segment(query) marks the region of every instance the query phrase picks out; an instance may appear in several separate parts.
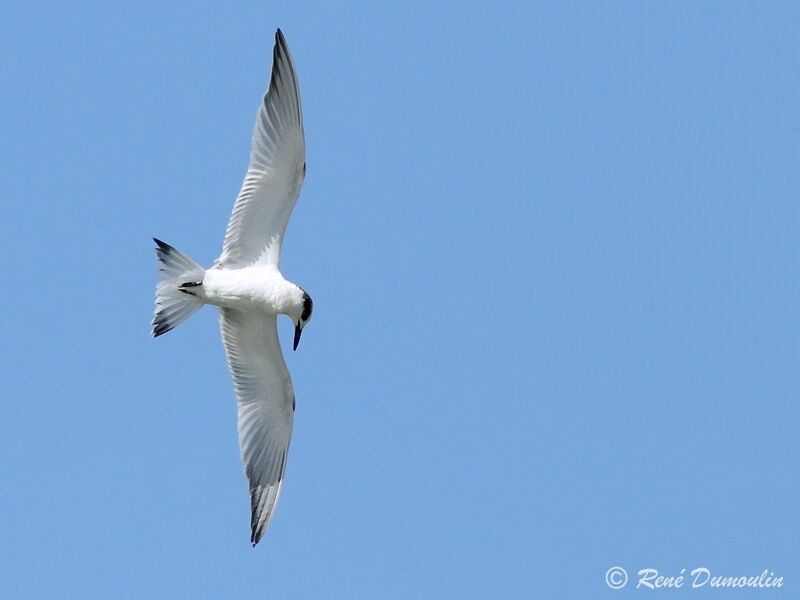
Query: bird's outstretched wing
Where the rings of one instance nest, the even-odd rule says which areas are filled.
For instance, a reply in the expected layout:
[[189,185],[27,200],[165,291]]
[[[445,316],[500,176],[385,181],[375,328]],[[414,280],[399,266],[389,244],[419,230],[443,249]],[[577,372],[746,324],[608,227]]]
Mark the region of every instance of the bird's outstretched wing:
[[270,264],[278,266],[282,239],[291,213],[298,197],[305,175],[305,146],[299,90],[291,55],[281,31],[276,31],[272,72],[268,89],[259,108],[253,133],[249,166],[227,227],[222,254],[216,263],[225,268],[237,268],[259,264]]
[[251,543],[256,545],[265,532],[279,497],[293,424],[294,394],[291,381],[279,343],[276,318],[230,309],[222,309],[220,319],[222,337],[237,397],[239,442],[251,496]]

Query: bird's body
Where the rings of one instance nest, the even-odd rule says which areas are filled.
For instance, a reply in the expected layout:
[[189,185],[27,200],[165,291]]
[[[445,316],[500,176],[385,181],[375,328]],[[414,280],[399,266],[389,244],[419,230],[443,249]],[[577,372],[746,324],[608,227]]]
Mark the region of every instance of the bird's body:
[[253,266],[236,269],[214,268],[207,270],[201,289],[206,303],[222,308],[228,308],[274,316],[280,314],[295,315],[299,316],[302,311],[303,293],[300,287],[286,280],[278,269],[271,266]]
[[281,243],[306,172],[304,136],[299,91],[290,54],[282,33],[276,32],[270,85],[259,107],[253,134],[248,169],[228,224],[221,255],[209,269],[205,269],[169,245],[155,239],[161,279],[157,287],[153,334],[159,336],[175,327],[208,303],[220,310],[220,329],[237,398],[239,442],[251,496],[251,543],[257,544],[268,526],[280,493],[293,423],[295,400],[291,379],[282,354],[277,332],[277,315],[288,315],[295,325],[294,350],[298,344],[302,330],[311,318],[313,304],[309,295],[301,288],[283,278],[279,265]]

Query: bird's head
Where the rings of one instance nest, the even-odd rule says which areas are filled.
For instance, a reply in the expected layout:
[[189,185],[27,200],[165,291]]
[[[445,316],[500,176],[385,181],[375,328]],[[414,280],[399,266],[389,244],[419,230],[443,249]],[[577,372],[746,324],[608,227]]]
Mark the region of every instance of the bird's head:
[[313,302],[308,293],[300,288],[302,295],[302,300],[298,307],[298,313],[295,318],[295,330],[293,346],[293,350],[297,349],[303,329],[310,320],[313,312]]

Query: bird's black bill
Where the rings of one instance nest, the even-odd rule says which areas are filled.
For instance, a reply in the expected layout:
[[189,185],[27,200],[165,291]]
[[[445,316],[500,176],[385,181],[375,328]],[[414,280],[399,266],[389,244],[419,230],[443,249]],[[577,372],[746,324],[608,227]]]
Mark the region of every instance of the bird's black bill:
[[299,343],[302,331],[302,329],[298,323],[295,328],[294,340],[293,345],[293,351],[296,351],[297,348]]

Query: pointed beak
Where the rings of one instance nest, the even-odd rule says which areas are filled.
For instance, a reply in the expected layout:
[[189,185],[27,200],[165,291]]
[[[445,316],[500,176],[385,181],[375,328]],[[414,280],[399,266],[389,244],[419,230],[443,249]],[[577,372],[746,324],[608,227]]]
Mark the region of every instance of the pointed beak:
[[294,340],[293,345],[293,351],[296,351],[297,348],[299,343],[302,331],[302,329],[299,323],[298,323],[295,328]]

